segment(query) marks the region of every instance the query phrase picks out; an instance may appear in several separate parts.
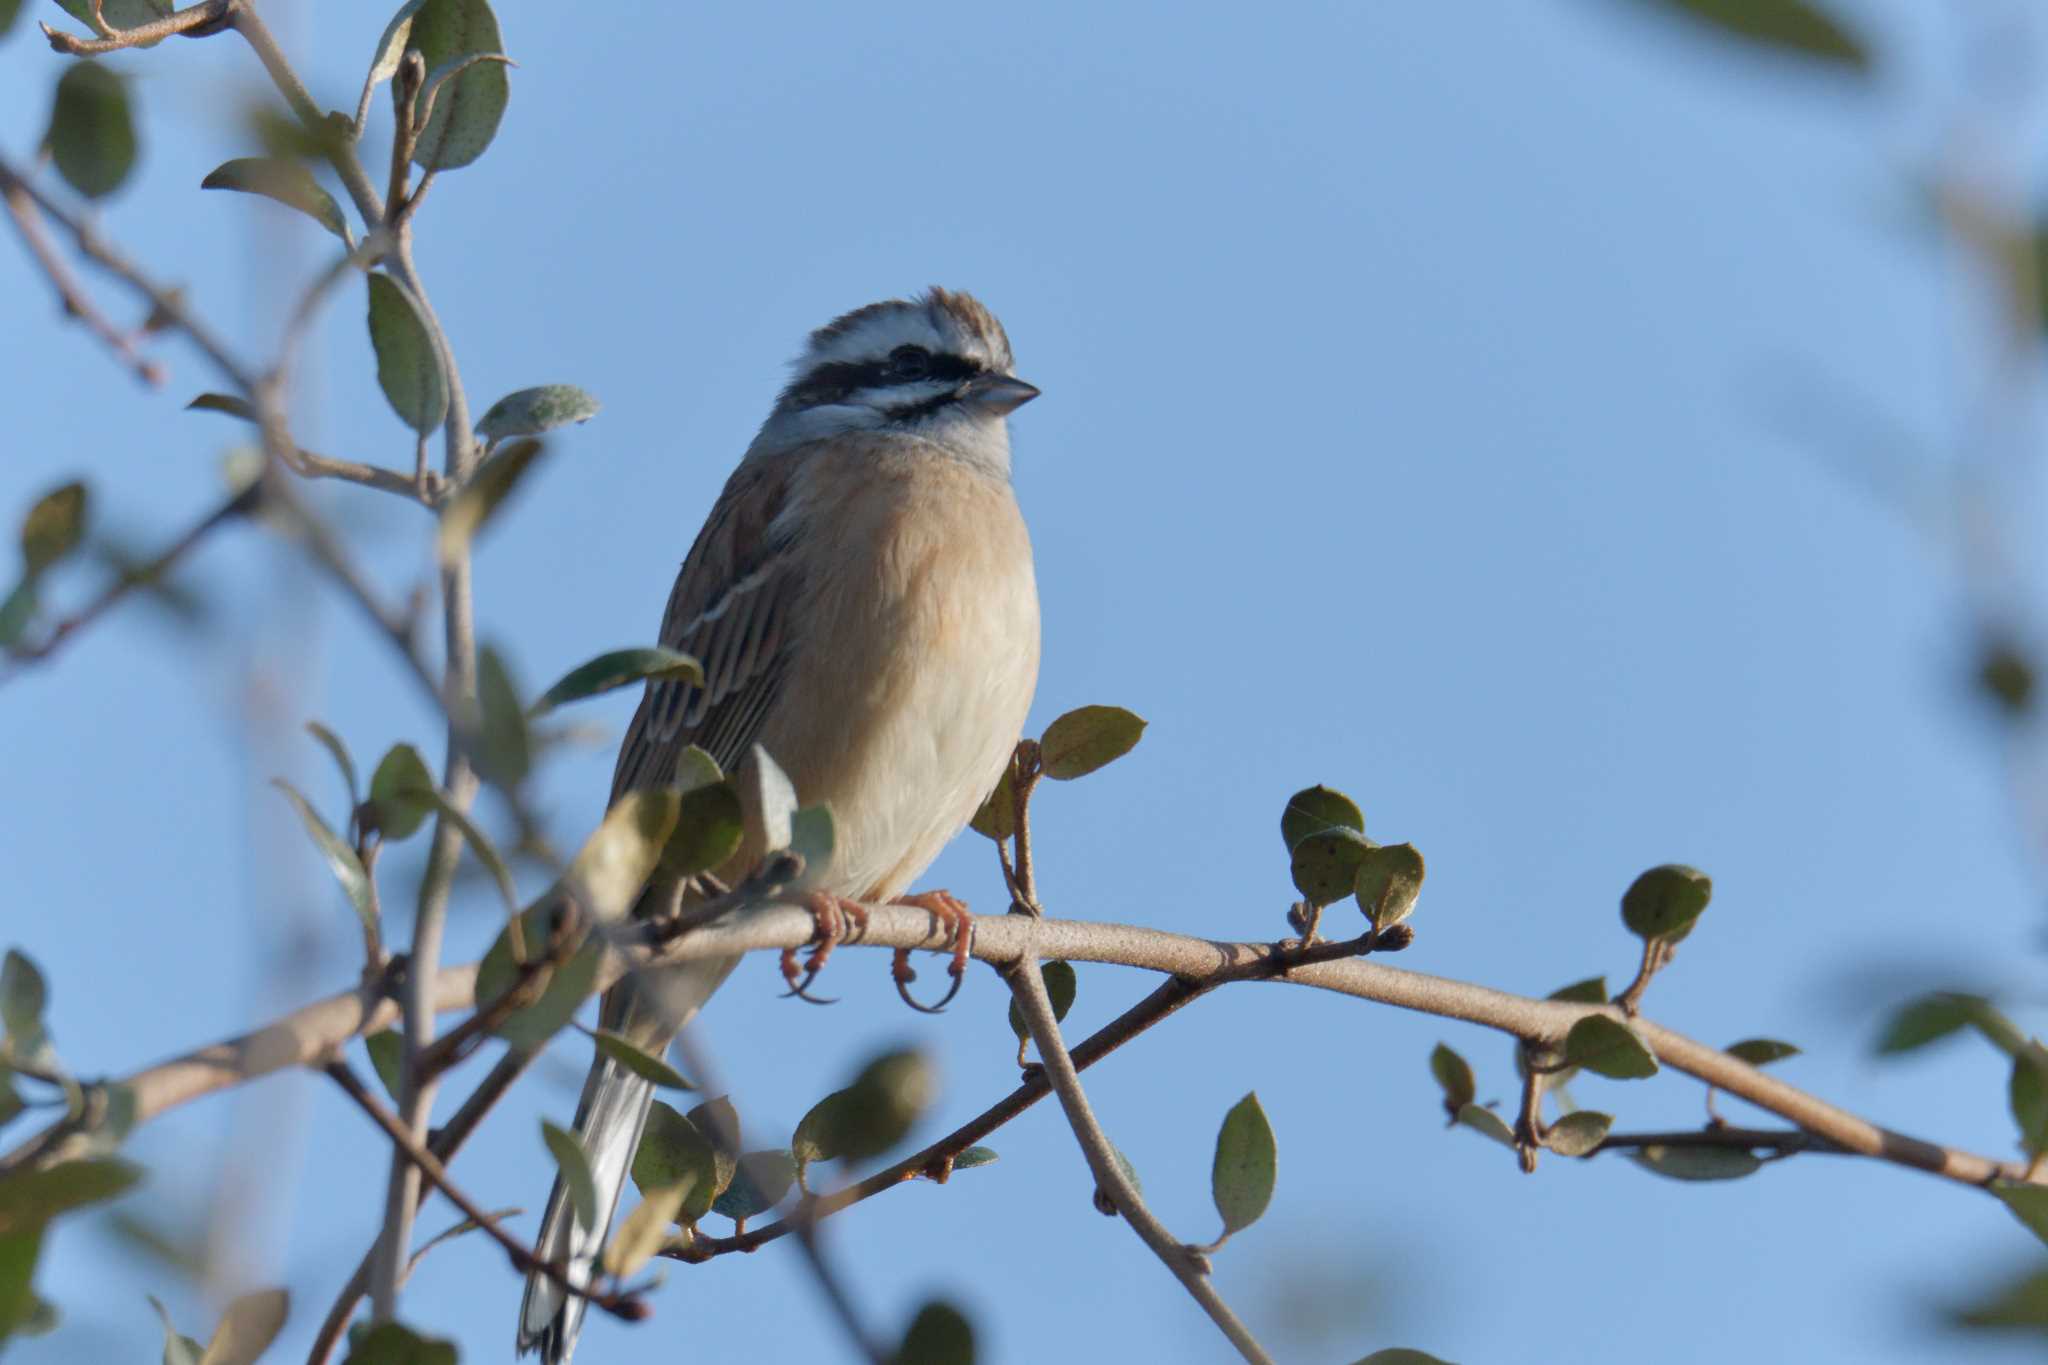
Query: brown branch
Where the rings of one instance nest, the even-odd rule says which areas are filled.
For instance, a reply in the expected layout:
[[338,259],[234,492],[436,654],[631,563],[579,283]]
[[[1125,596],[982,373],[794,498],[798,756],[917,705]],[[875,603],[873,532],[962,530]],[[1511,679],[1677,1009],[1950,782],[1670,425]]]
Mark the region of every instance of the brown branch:
[[241,0],[203,0],[203,2],[129,29],[116,29],[106,25],[95,3],[95,15],[100,18],[99,28],[108,36],[96,39],[84,39],[42,23],[41,28],[53,49],[60,54],[75,56],[92,56],[155,43],[180,33],[199,38],[218,30],[236,8]]
[[323,1069],[386,1135],[395,1150],[505,1251],[520,1274],[543,1273],[566,1293],[586,1299],[590,1304],[629,1321],[638,1321],[645,1315],[634,1294],[603,1291],[576,1284],[559,1263],[539,1260],[519,1241],[506,1232],[497,1219],[454,1185],[441,1160],[428,1148],[417,1143],[408,1128],[366,1088],[345,1060],[333,1055],[323,1064]]
[[1027,952],[1011,963],[1004,975],[1099,1191],[1178,1280],[1245,1360],[1255,1365],[1271,1365],[1271,1358],[1226,1304],[1210,1280],[1207,1259],[1175,1237],[1148,1208],[1115,1148],[1097,1122],[1063,1039],[1034,954]]
[[118,328],[101,312],[73,275],[50,240],[39,208],[17,185],[9,184],[0,196],[30,252],[54,288],[65,313],[85,324],[144,384],[158,388],[166,382],[166,372],[159,362],[140,353],[134,344],[137,333]]

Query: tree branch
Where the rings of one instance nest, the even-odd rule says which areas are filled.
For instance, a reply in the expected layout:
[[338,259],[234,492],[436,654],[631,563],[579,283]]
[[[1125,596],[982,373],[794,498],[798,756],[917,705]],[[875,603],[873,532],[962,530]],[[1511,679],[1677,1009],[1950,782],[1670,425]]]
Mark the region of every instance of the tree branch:
[[1037,954],[1026,952],[1011,963],[1004,975],[1077,1141],[1100,1190],[1139,1237],[1183,1285],[1244,1359],[1256,1365],[1272,1365],[1271,1358],[1222,1299],[1210,1280],[1206,1258],[1173,1237],[1167,1228],[1152,1214],[1111,1143],[1094,1116],[1072,1060],[1060,1036],[1058,1024],[1038,966]]
[[129,29],[106,29],[108,36],[97,39],[84,39],[41,23],[41,28],[54,51],[70,56],[92,56],[155,43],[174,35],[206,36],[200,30],[219,25],[237,6],[241,0],[203,0],[203,2]]
[[8,184],[0,196],[31,254],[55,289],[64,312],[85,324],[146,386],[161,387],[167,375],[160,363],[139,353],[134,343],[135,333],[118,328],[102,313],[70,271],[47,234],[40,209],[18,183]]

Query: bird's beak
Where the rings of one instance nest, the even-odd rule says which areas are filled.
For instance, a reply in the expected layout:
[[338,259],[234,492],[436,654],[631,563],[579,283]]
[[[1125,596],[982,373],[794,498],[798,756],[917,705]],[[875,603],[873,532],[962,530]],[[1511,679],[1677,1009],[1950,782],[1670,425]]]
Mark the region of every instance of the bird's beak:
[[1041,394],[1041,390],[1025,381],[1007,375],[983,374],[967,381],[958,392],[959,400],[994,416],[1006,415]]

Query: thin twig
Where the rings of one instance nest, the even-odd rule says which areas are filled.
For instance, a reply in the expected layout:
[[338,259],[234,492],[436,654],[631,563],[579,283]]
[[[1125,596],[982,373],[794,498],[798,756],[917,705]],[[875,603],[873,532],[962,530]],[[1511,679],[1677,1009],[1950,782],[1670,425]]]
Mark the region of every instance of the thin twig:
[[453,1183],[441,1161],[431,1150],[417,1143],[399,1119],[367,1090],[346,1061],[335,1056],[322,1068],[386,1135],[396,1151],[505,1251],[521,1274],[543,1273],[567,1293],[586,1299],[592,1305],[626,1319],[638,1320],[643,1316],[634,1294],[603,1291],[575,1283],[560,1264],[538,1260],[491,1215]]
[[134,344],[137,332],[120,329],[104,315],[72,274],[48,236],[40,209],[18,185],[10,184],[0,196],[30,252],[53,287],[66,314],[80,320],[145,384],[156,388],[166,383],[166,372],[159,362],[140,353]]
[[117,29],[105,25],[96,0],[94,8],[99,27],[107,36],[96,39],[84,39],[42,23],[41,27],[53,50],[61,54],[75,56],[92,56],[155,43],[165,38],[181,34],[205,36],[194,31],[223,22],[241,0],[207,0],[133,28]]
[[147,563],[123,570],[99,595],[78,612],[55,623],[38,642],[11,647],[12,666],[0,672],[0,683],[15,674],[20,664],[43,660],[56,651],[70,636],[94,623],[136,589],[159,580],[214,530],[251,512],[260,500],[260,485],[252,484],[216,507],[163,552]]
[[1098,1188],[1137,1234],[1187,1290],[1245,1360],[1256,1365],[1272,1365],[1271,1358],[1217,1292],[1208,1275],[1206,1261],[1173,1236],[1151,1212],[1095,1118],[1073,1062],[1060,1036],[1058,1023],[1040,973],[1036,953],[1026,953],[1011,965],[1004,975]]
[[248,4],[233,5],[231,25],[245,39],[304,128],[320,142],[367,230],[385,222],[385,208],[357,154],[353,137],[343,137],[316,105],[258,13]]

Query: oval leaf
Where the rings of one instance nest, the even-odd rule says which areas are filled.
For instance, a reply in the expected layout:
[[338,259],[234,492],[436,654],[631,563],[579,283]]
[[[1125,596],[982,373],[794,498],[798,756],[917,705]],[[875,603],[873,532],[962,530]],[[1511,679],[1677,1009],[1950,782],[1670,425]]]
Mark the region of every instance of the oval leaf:
[[1408,918],[1416,902],[1425,875],[1424,860],[1411,843],[1370,847],[1358,865],[1353,888],[1357,902],[1376,929],[1383,930]]
[[541,1124],[544,1143],[560,1169],[579,1222],[586,1227],[596,1227],[598,1214],[596,1185],[586,1150],[578,1135],[543,1119]]
[[1290,869],[1294,885],[1312,905],[1326,906],[1354,893],[1359,872],[1369,851],[1376,847],[1362,835],[1347,828],[1331,828],[1306,836],[1294,849]]
[[396,1102],[402,1101],[402,1079],[405,1045],[403,1037],[396,1029],[387,1029],[365,1037],[364,1042],[372,1067],[389,1096]]
[[57,488],[41,497],[26,514],[19,532],[19,544],[26,577],[36,577],[77,550],[83,540],[88,519],[89,495],[83,482],[73,481]]
[[477,434],[489,439],[538,434],[569,424],[585,422],[600,411],[601,405],[593,395],[575,385],[551,384],[519,390],[500,399],[487,410],[477,424]]
[[[1076,972],[1070,963],[1056,960],[1042,963],[1041,974],[1056,1021],[1063,1021],[1076,998],[1078,984]],[[1029,1029],[1014,998],[1009,1007],[1009,1023],[1020,1044],[1028,1037]]]
[[353,848],[340,839],[299,792],[283,779],[273,779],[273,784],[279,788],[295,808],[303,825],[341,886],[366,930],[372,933],[379,932],[369,878]]
[[28,956],[16,949],[10,948],[0,963],[0,1024],[4,1024],[7,1037],[15,1042],[19,1051],[32,1050],[22,1046],[30,1040],[40,1039],[43,1033],[42,1019],[47,1005],[47,984],[40,970]]
[[233,416],[252,423],[258,422],[259,418],[253,406],[246,399],[232,395],[210,392],[205,392],[197,396],[186,405],[186,411],[214,411]]
[[1212,1168],[1212,1195],[1227,1237],[1253,1224],[1269,1205],[1276,1180],[1277,1149],[1274,1134],[1253,1091],[1231,1108],[1219,1129]]
[[1479,1105],[1469,1103],[1461,1107],[1456,1117],[1457,1124],[1470,1128],[1511,1149],[1516,1147],[1513,1131],[1502,1119],[1491,1110]]
[[280,1288],[253,1292],[238,1298],[229,1305],[201,1359],[200,1365],[253,1365],[281,1332],[289,1311],[289,1294]]
[[1139,742],[1147,723],[1126,709],[1111,706],[1089,705],[1067,712],[1049,725],[1041,741],[1041,764],[1045,776],[1057,780],[1073,780],[1099,769],[1130,751]]
[[688,1092],[696,1088],[690,1081],[666,1062],[637,1046],[619,1033],[601,1029],[592,1035],[598,1052],[634,1074],[660,1087]]
[[500,450],[482,465],[442,511],[438,545],[440,557],[445,564],[457,560],[545,450],[543,442],[525,438]]
[[1644,1169],[1670,1179],[1698,1182],[1738,1179],[1754,1173],[1763,1166],[1762,1160],[1747,1150],[1735,1148],[1651,1145],[1629,1154],[1630,1159]]
[[1550,994],[1547,998],[1554,1001],[1593,1004],[1607,1004],[1609,999],[1604,975],[1587,978],[1564,987]]
[[[453,169],[469,164],[479,157],[492,141],[509,98],[509,84],[503,64],[484,61],[461,70],[435,98],[429,120],[415,144],[413,160],[424,169]],[[472,53],[503,54],[499,26],[487,0],[429,0],[413,17],[407,47],[420,53],[431,82],[436,72]]]
[[1867,48],[1825,12],[1807,0],[1652,0],[1659,7],[1732,38],[1778,52],[1829,62],[1860,72],[1869,68]]
[[970,829],[1000,843],[1015,834],[1015,763],[1013,758],[1005,763],[1002,775],[996,786],[983,801],[970,821]]
[[426,435],[445,421],[448,405],[448,386],[441,356],[421,309],[405,286],[386,273],[375,271],[368,273],[368,329],[376,358],[378,383],[393,410],[415,432]]
[[1597,1150],[1611,1128],[1614,1120],[1611,1115],[1588,1110],[1578,1110],[1563,1116],[1549,1127],[1547,1146],[1553,1151],[1568,1157],[1583,1157]]
[[433,779],[422,756],[413,745],[400,743],[392,746],[379,761],[370,782],[369,803],[373,808],[377,829],[385,839],[396,841],[412,837],[435,808]]
[[1756,1038],[1741,1041],[1731,1045],[1726,1049],[1728,1053],[1753,1066],[1761,1066],[1799,1054],[1801,1050],[1797,1046],[1774,1039]]
[[1565,1061],[1613,1079],[1637,1079],[1654,1075],[1659,1068],[1655,1056],[1632,1027],[1608,1015],[1596,1014],[1586,1016],[1573,1025],[1566,1039]]
[[301,162],[283,158],[262,157],[232,159],[208,174],[201,182],[202,189],[223,189],[261,195],[304,213],[346,243],[351,239],[339,205]]
[[508,667],[497,650],[487,646],[478,652],[478,696],[480,724],[475,757],[480,772],[495,785],[508,789],[517,787],[532,771],[532,739],[525,710]]
[[[656,1190],[681,1184],[707,1189],[716,1181],[718,1155],[709,1140],[680,1111],[657,1099],[652,1105],[631,1168],[631,1178],[645,1197]],[[706,1192],[703,1202],[707,1205],[712,1201]]]
[[351,1335],[350,1351],[342,1365],[458,1365],[458,1352],[454,1344],[441,1339],[424,1337],[396,1321],[386,1321],[362,1330],[360,1336]]
[[1918,1049],[1976,1023],[1980,1016],[1991,1008],[1983,996],[1943,992],[1920,997],[1899,1008],[1888,1020],[1874,1047],[1879,1055],[1895,1055]]
[[974,1145],[960,1152],[954,1159],[952,1168],[955,1172],[995,1163],[1000,1159],[998,1153],[993,1149],[980,1145]]
[[1347,829],[1362,835],[1365,828],[1364,816],[1356,803],[1343,793],[1319,785],[1296,793],[1288,801],[1281,816],[1281,830],[1287,851],[1291,854],[1300,843],[1311,835],[1334,829]]
[[624,917],[658,863],[662,849],[674,830],[679,798],[671,791],[627,793],[615,802],[598,829],[574,858],[565,881],[586,909],[602,923]]
[[1463,1108],[1474,1101],[1476,1094],[1476,1080],[1470,1067],[1460,1054],[1440,1042],[1432,1051],[1429,1061],[1431,1072],[1442,1090],[1445,1110],[1454,1122]]
[[548,689],[533,706],[531,713],[536,718],[561,705],[652,679],[680,677],[700,686],[704,680],[703,668],[695,658],[662,645],[615,650],[598,656],[573,669]]
[[753,1217],[772,1208],[782,1200],[794,1183],[796,1165],[791,1153],[784,1151],[768,1150],[748,1153],[739,1160],[732,1181],[713,1203],[712,1211],[737,1221]]
[[744,835],[744,812],[738,791],[728,782],[720,781],[684,792],[680,797],[676,824],[659,857],[664,870],[682,879],[718,868],[738,850]]
[[974,1365],[976,1357],[975,1337],[969,1320],[955,1306],[935,1299],[921,1307],[910,1324],[899,1348],[890,1359],[890,1365]]
[[602,1253],[601,1266],[608,1274],[623,1278],[637,1273],[660,1249],[695,1183],[693,1179],[686,1178],[681,1182],[652,1190],[621,1222]]
[[102,198],[123,184],[137,160],[137,138],[125,85],[115,73],[94,61],[82,60],[73,63],[59,80],[45,142],[60,174],[78,193],[90,199]]
[[1712,883],[1706,875],[1689,866],[1670,864],[1653,868],[1640,875],[1622,897],[1622,915],[1625,925],[1640,938],[1676,943],[1687,936],[1711,899]]
[[1419,1350],[1395,1347],[1378,1350],[1358,1361],[1353,1365],[1451,1365],[1439,1358]]

